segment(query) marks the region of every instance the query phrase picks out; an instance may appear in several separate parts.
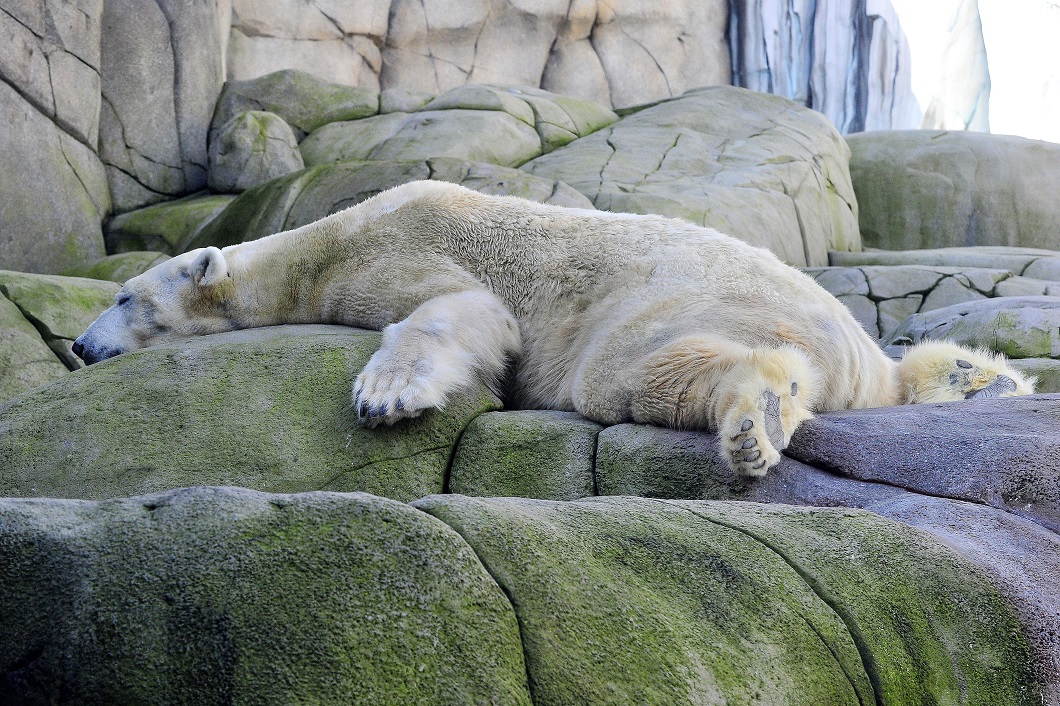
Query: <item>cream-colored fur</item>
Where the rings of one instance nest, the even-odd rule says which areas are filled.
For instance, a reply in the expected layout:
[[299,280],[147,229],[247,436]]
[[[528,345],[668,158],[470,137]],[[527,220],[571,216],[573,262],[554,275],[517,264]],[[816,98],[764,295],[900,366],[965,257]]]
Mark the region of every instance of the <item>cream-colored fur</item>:
[[979,389],[990,395],[1026,394],[1032,387],[998,357],[942,343],[915,348],[900,366],[889,360],[840,303],[809,278],[765,251],[706,228],[667,218],[559,208],[510,197],[487,196],[442,182],[413,182],[301,228],[219,250],[211,247],[179,256],[126,283],[117,301],[76,343],[87,362],[180,337],[272,324],[323,322],[383,330],[383,344],[356,380],[353,401],[365,424],[389,423],[444,405],[447,397],[478,378],[495,385],[514,360],[512,400],[516,406],[573,410],[604,423],[636,421],[682,428],[717,429],[726,461],[741,474],[760,475],[776,463],[799,423],[818,411],[964,398]]

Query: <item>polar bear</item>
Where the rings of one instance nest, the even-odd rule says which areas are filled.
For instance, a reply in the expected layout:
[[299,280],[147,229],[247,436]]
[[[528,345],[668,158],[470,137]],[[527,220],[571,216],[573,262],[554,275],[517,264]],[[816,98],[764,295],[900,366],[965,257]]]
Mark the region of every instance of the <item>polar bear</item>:
[[410,182],[306,226],[222,249],[210,247],[182,254],[128,281],[107,309],[76,342],[74,351],[88,363],[182,337],[285,323],[334,323],[383,331],[382,344],[355,381],[352,401],[364,425],[389,424],[444,405],[449,396],[479,379],[496,389],[508,370],[507,400],[518,407],[572,410],[601,423],[638,422],[684,429],[717,430],[724,459],[738,473],[755,476],[775,465],[798,425],[819,411],[1033,393],[1033,382],[1007,366],[1002,357],[938,342],[915,347],[899,365],[886,356],[839,301],[808,277],[766,251],[710,229],[668,218],[555,207],[517,198],[484,195],[451,183]]

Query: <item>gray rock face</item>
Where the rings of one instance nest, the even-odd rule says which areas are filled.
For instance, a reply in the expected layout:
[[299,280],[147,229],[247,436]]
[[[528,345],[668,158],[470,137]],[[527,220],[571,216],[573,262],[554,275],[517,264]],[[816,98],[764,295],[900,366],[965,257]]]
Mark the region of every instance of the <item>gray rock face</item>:
[[860,211],[860,228],[866,245],[893,250],[905,250],[951,246],[1000,245],[1060,249],[1060,205],[1053,196],[1060,188],[1060,146],[1016,137],[963,132],[901,131],[852,135],[847,139],[851,149],[850,171]]
[[234,488],[194,488],[117,501],[0,500],[0,663],[6,665],[0,683],[6,701],[25,704],[72,700],[85,703],[343,703],[530,704],[518,626],[511,605],[464,540],[446,525],[404,504],[361,494],[319,493],[272,495]]
[[101,45],[101,86],[103,103],[100,118],[100,155],[107,167],[107,174],[116,210],[125,211],[204,188],[207,174],[206,133],[215,100],[224,80],[222,38],[227,34],[225,2],[198,3],[191,5],[173,0],[108,0],[103,6]]
[[826,265],[828,250],[860,249],[855,202],[846,169],[847,147],[837,132],[819,113],[806,110],[787,100],[730,87],[702,89],[629,115],[618,123],[523,166],[531,174],[563,180],[580,191],[602,210],[671,215],[705,225],[769,249],[790,264]]
[[212,190],[229,193],[240,193],[247,189],[293,172],[299,171],[305,167],[295,135],[288,124],[275,114],[262,111],[247,111],[236,116],[221,127],[210,145],[208,184]]
[[175,255],[186,251],[197,235],[236,198],[232,195],[204,195],[200,194],[142,208],[122,214],[110,220],[107,226],[105,236],[108,251],[117,254],[153,250]]
[[1012,358],[1060,358],[1060,297],[1002,297],[959,304],[912,316],[894,331],[888,342],[918,342],[922,340],[946,339],[972,347],[982,347],[1002,352]]

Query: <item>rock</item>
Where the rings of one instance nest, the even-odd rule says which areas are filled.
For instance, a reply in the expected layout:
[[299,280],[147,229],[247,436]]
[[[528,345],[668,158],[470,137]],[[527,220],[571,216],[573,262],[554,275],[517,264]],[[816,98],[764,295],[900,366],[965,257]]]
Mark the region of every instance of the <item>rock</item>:
[[119,215],[109,222],[105,235],[108,251],[117,254],[148,250],[160,251],[169,255],[175,255],[186,251],[197,235],[236,198],[230,195],[194,195],[189,197],[147,207]]
[[222,2],[187,5],[176,0],[108,0],[103,6],[101,45],[101,86],[103,101],[100,117],[100,155],[106,165],[110,189],[117,211],[126,211],[198,190],[206,186],[206,139],[210,116],[223,79],[224,52],[221,38],[229,34]]
[[144,704],[254,702],[467,703],[530,704],[518,627],[511,605],[464,541],[447,526],[403,504],[362,494],[314,493],[275,496],[237,488],[191,488],[114,501],[0,500],[0,652],[5,698],[18,703],[45,703],[72,699],[83,702]]
[[298,227],[361,202],[388,188],[419,179],[433,179],[456,183],[490,194],[518,196],[541,202],[573,207],[592,208],[591,202],[571,187],[558,181],[532,176],[524,172],[493,165],[454,159],[441,158],[419,161],[350,161],[322,165],[275,180],[245,192],[206,227],[188,245],[188,249],[209,245],[224,246]]
[[841,137],[821,115],[783,99],[729,87],[698,90],[629,115],[617,123],[522,166],[531,174],[562,180],[588,196],[598,208],[612,211],[660,214],[684,218],[768,248],[790,264],[818,266],[827,264],[827,250],[859,249],[855,201],[846,171],[847,150]]
[[25,317],[16,305],[4,296],[0,296],[0,403],[24,392],[56,379],[66,374],[68,370],[44,341],[35,327]]
[[465,84],[505,82],[539,86],[545,89],[624,107],[669,97],[701,85],[728,83],[730,70],[725,38],[727,7],[722,1],[657,3],[648,8],[636,3],[515,4],[482,2],[459,5],[438,0],[424,2],[400,0],[391,6],[382,56],[381,88],[399,87],[436,94]]
[[1045,279],[1052,279],[1042,275],[1055,270],[1060,276],[1060,252],[1045,249],[996,246],[974,246],[900,251],[878,250],[867,250],[859,252],[838,251],[829,253],[829,263],[834,266],[886,265],[916,265],[923,266],[1003,270]]
[[80,277],[99,280],[106,280],[122,284],[126,281],[169,259],[170,255],[155,251],[132,251],[106,257],[86,266],[69,270],[63,273],[65,276]]
[[1060,360],[1049,358],[1025,358],[1009,360],[1010,365],[1026,375],[1036,378],[1035,390],[1040,394],[1055,393],[1060,393]]
[[303,71],[283,70],[250,80],[226,82],[219,96],[210,126],[210,138],[211,144],[221,127],[238,114],[248,111],[266,111],[278,115],[293,128],[299,138],[328,123],[358,119],[374,115],[379,112],[379,96],[377,91],[323,81]]
[[192,485],[233,485],[266,491],[299,492],[305,490],[368,491],[405,501],[442,490],[446,467],[457,438],[472,417],[500,406],[484,387],[452,399],[445,413],[432,413],[397,427],[369,430],[358,425],[350,400],[352,381],[379,344],[379,334],[342,327],[284,326],[231,332],[138,351],[95,364],[0,407],[0,496],[90,498],[116,497]]
[[0,124],[6,126],[0,132],[0,222],[0,268],[34,272],[53,273],[106,255],[100,223],[112,208],[103,165],[91,149],[69,135],[8,84],[0,80]]
[[74,370],[84,365],[71,349],[73,342],[96,318],[100,313],[114,303],[114,296],[120,288],[116,283],[87,279],[0,271],[0,293],[16,306],[27,320],[33,324],[42,340],[69,370]]
[[752,3],[731,3],[729,33],[733,54],[733,84],[758,91],[775,93],[822,112],[845,134],[865,130],[914,127],[920,123],[920,109],[911,88],[910,47],[892,2],[863,3],[847,2],[818,3],[811,0],[793,2],[758,0]]
[[453,459],[448,486],[448,492],[477,496],[503,496],[563,500],[571,500],[594,495],[593,468],[597,435],[603,427],[572,412],[527,410],[488,413],[475,418],[465,430]]
[[520,623],[526,664],[535,699],[550,703],[732,703],[744,701],[822,703],[906,702],[928,698],[939,702],[958,701],[963,693],[975,693],[994,703],[1032,701],[1035,688],[1028,646],[1013,611],[980,570],[928,535],[868,513],[843,509],[772,507],[741,503],[704,503],[616,498],[564,502],[434,495],[413,504],[444,521],[464,537],[511,600]]
[[1060,297],[1000,297],[959,304],[912,316],[894,331],[888,342],[914,342],[945,339],[971,347],[982,347],[1001,352],[1012,358],[1060,357]]
[[1055,471],[1060,452],[1060,398],[1039,396],[845,411],[820,416],[801,425],[784,453],[804,463],[851,478],[884,483],[928,495],[964,500],[997,507],[1029,518],[1056,532],[1060,532],[1060,480]]
[[540,154],[542,150],[538,135],[531,126],[504,112],[473,110],[420,111],[412,114],[394,113],[352,122],[329,124],[306,139],[305,154],[306,163],[312,165],[329,161],[359,159],[402,161],[421,160],[437,157],[458,158],[510,167],[515,167]]
[[876,303],[866,296],[854,294],[856,295],[837,295],[837,299],[843,303],[862,327],[874,338],[880,338],[880,329],[879,314]]
[[457,88],[431,100],[412,113],[390,112],[364,119],[329,124],[309,135],[300,146],[307,166],[356,159],[379,159],[396,160],[450,157],[514,167],[612,123],[619,119],[615,113],[592,102],[560,96],[532,88],[477,85]]
[[997,289],[998,296],[1006,296],[1010,297],[1019,296],[1060,296],[1060,282],[1019,276],[1014,276],[998,284]]
[[276,114],[262,111],[246,111],[235,116],[221,127],[210,144],[208,186],[215,191],[237,193],[279,177],[304,169],[305,165],[299,151],[296,137],[288,124]]
[[850,171],[860,211],[860,226],[865,245],[900,250],[965,245],[1015,245],[1060,249],[1060,205],[1051,195],[1060,188],[1060,146],[1016,137],[965,132],[899,131],[852,135],[847,139],[851,149]]
[[878,324],[881,337],[885,339],[911,316],[920,310],[924,302],[923,296],[918,294],[893,298],[877,303],[878,317]]

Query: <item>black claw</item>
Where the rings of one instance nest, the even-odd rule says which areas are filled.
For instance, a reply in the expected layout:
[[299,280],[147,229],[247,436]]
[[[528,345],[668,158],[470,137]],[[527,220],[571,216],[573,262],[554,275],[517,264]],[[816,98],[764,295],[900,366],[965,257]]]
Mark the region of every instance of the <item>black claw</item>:
[[750,430],[753,426],[753,421],[749,419],[742,424],[741,429],[742,432],[746,432]]
[[751,437],[743,442],[741,446],[742,449],[749,449],[753,447],[757,444],[757,440],[755,437]]
[[366,401],[361,403],[358,409],[358,415],[361,417],[369,417],[370,407],[369,403]]
[[965,360],[959,359],[955,361],[957,366],[964,369],[970,369],[974,366],[969,362]]
[[400,411],[404,410],[405,406],[403,400],[399,399],[396,401],[395,406],[395,410]]
[[378,407],[376,411],[376,416],[384,416],[387,414],[388,406],[386,403],[384,403]]

